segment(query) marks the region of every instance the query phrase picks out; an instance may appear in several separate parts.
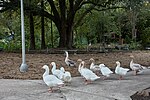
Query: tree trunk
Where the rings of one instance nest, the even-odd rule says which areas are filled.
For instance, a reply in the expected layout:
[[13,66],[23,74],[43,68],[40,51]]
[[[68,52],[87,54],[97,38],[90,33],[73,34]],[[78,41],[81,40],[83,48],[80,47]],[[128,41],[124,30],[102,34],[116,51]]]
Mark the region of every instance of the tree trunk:
[[[53,49],[54,45],[54,41],[53,34],[53,30],[52,19],[51,21],[51,45]],[[52,10],[51,13],[52,15]]]
[[30,11],[29,19],[30,23],[30,45],[29,49],[31,50],[35,50],[35,42],[34,29],[34,22],[33,15]]
[[67,29],[67,39],[66,44],[67,42],[67,47],[68,49],[72,49],[73,43],[73,34],[72,27],[70,25]]
[[133,25],[132,28],[132,40],[135,40],[136,38],[136,34],[135,31],[136,33],[135,29],[135,25]]
[[[44,22],[44,15],[42,15],[41,18],[41,49],[45,49],[46,48],[45,41],[45,35]],[[42,13],[44,9],[44,5],[43,0],[41,2]]]
[[132,8],[131,15],[131,19],[132,33],[132,40],[136,41],[136,27],[137,17],[139,13],[133,9]]
[[132,34],[132,40],[135,40],[135,27],[136,21],[136,17],[134,13],[136,12],[132,11],[132,12],[131,16],[132,14],[131,19],[132,31],[131,30]]
[[72,26],[70,25],[63,25],[65,24],[61,25],[61,29],[59,29],[60,31],[59,32],[60,38],[59,43],[59,47],[62,48],[72,49],[73,41],[73,37]]
[[65,25],[62,26],[61,24],[61,29],[57,29],[59,30],[60,39],[59,42],[59,46],[60,48],[64,48],[67,47],[67,40],[66,36],[67,36],[66,32],[66,28],[64,27]]

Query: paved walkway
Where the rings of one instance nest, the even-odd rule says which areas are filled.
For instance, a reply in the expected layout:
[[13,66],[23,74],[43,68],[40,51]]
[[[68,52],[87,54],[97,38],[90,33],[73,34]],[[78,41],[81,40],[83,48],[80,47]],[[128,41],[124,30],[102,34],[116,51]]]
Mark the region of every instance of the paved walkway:
[[84,86],[83,79],[80,77],[74,77],[71,84],[67,86],[62,87],[60,91],[55,91],[54,93],[50,93],[47,91],[48,87],[44,84],[42,80],[22,80],[4,79],[0,79],[0,100],[130,100],[130,96],[136,92],[136,91],[144,89],[148,87],[150,87],[150,69],[146,69],[148,70],[144,70],[143,72],[136,76],[133,76],[130,71],[126,76],[125,76],[123,80],[118,80],[116,75],[113,74],[111,77],[105,80],[101,79],[98,80],[93,82],[93,84],[85,85]]

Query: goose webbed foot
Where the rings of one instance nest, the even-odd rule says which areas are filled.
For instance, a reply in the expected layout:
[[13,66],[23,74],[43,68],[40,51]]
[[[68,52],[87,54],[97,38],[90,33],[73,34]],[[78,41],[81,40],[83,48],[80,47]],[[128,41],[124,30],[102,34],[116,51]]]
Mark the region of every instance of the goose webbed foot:
[[122,80],[124,78],[121,76],[120,75],[119,80]]
[[86,80],[85,83],[85,85],[91,84],[91,81],[90,80]]
[[54,92],[53,91],[52,88],[49,88],[48,91],[50,93]]

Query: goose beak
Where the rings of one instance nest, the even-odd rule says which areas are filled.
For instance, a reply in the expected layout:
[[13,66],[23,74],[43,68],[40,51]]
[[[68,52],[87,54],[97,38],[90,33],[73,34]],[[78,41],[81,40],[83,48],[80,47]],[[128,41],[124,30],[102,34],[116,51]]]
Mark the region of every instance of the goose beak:
[[77,62],[82,62],[82,59],[78,59]]
[[92,58],[90,58],[89,61],[94,61],[94,59]]
[[134,58],[134,56],[132,55],[129,56],[132,58]]
[[56,66],[59,66],[59,64],[56,64]]

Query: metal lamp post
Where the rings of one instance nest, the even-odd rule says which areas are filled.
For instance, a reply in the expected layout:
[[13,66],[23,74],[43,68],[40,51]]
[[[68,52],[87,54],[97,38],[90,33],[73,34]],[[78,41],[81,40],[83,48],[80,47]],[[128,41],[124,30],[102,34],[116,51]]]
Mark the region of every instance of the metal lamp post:
[[28,65],[26,64],[25,55],[25,38],[24,25],[24,15],[23,4],[23,0],[21,0],[21,25],[22,39],[22,63],[20,67],[20,72],[27,72],[28,70]]

